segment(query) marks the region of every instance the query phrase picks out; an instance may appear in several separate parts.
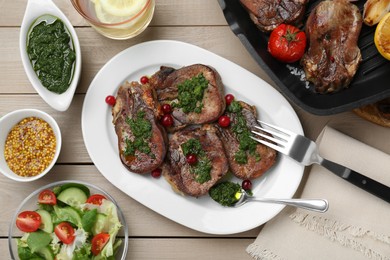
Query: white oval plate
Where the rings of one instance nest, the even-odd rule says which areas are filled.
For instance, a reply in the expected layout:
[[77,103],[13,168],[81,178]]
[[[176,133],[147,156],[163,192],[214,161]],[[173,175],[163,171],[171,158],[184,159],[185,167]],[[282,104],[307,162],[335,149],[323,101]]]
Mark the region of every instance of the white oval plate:
[[[81,75],[81,52],[79,40],[75,30],[69,20],[59,8],[54,4],[52,0],[28,0],[21,27],[19,40],[21,59],[28,78],[34,88],[46,103],[56,110],[61,111],[66,111],[69,107],[71,103]],[[44,87],[35,72],[29,59],[26,49],[28,34],[32,25],[36,19],[43,15],[51,15],[59,18],[64,24],[71,35],[74,49],[76,53],[76,60],[74,66],[73,77],[70,85],[64,93],[58,94],[50,91]]]
[[[231,234],[250,230],[268,221],[283,209],[282,205],[259,203],[249,203],[239,208],[226,208],[213,201],[208,195],[199,198],[185,197],[179,195],[174,192],[164,178],[154,179],[149,174],[139,175],[128,171],[122,164],[118,154],[117,139],[112,122],[111,108],[105,102],[106,95],[116,95],[117,90],[124,81],[138,81],[142,75],[151,75],[158,70],[161,65],[170,66],[177,68],[191,64],[200,63],[212,66],[220,73],[225,89],[225,93],[231,93],[238,99],[257,106],[259,117],[263,120],[286,128],[299,134],[303,134],[302,126],[294,110],[283,96],[267,83],[253,74],[239,66],[217,55],[196,46],[176,41],[161,40],[142,43],[129,48],[118,54],[105,64],[95,77],[90,85],[84,101],[82,112],[82,131],[85,144],[91,158],[100,172],[115,186],[145,206],[174,221],[188,227],[201,232],[213,234]],[[289,158],[280,155],[275,166],[260,178],[253,182],[253,191],[256,196],[278,198],[292,198],[302,178],[304,167]]]

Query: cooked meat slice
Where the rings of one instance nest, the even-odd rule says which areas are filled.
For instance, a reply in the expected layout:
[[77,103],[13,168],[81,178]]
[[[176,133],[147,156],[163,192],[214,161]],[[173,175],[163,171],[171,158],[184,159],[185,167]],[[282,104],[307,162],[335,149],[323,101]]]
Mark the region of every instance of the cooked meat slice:
[[148,85],[141,85],[136,82],[127,82],[118,89],[116,100],[116,104],[112,108],[113,122],[118,139],[118,146],[120,158],[122,162],[130,171],[142,174],[147,173],[161,165],[165,156],[167,148],[167,137],[164,128],[156,121],[155,112],[157,110],[156,95],[153,88]]
[[346,0],[337,0],[329,1],[321,1],[313,10],[308,18],[306,25],[306,32],[309,43],[309,48],[300,61],[306,73],[306,79],[312,82],[315,86],[316,91],[320,93],[329,93],[338,91],[348,86],[356,72],[361,61],[361,52],[357,45],[358,38],[362,27],[362,18],[358,7]]
[[276,151],[253,140],[249,136],[251,135],[250,131],[255,130],[254,126],[257,125],[257,121],[256,110],[254,106],[251,106],[241,101],[234,101],[228,106],[226,114],[231,120],[230,126],[225,128],[218,125],[219,134],[223,143],[226,155],[227,155],[231,171],[237,177],[241,179],[252,179],[262,176],[276,161],[277,153]]
[[305,12],[307,0],[240,0],[241,3],[246,9],[249,13],[250,17],[259,29],[266,32],[269,32],[276,28],[279,25],[283,23],[292,24],[298,24],[301,22]]
[[[169,150],[167,154],[167,159],[162,168],[163,175],[176,192],[196,197],[206,194],[211,187],[222,177],[228,172],[228,164],[223,147],[222,142],[216,133],[216,129],[213,125],[205,124],[201,128],[180,130],[172,134],[169,143]],[[197,162],[192,164],[187,161],[188,154],[195,154]]]
[[200,64],[196,64],[177,69],[162,66],[159,71],[154,74],[150,79],[150,85],[155,88],[157,92],[158,100],[163,104],[168,103],[172,105],[172,116],[174,120],[174,125],[167,130],[172,131],[183,128],[187,125],[209,123],[218,119],[225,109],[224,88],[219,73],[214,69],[208,66]]

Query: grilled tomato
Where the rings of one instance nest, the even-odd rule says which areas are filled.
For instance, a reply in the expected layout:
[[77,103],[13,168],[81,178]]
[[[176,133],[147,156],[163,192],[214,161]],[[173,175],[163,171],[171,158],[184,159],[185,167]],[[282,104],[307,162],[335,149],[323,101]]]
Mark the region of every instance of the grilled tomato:
[[303,55],[305,51],[306,45],[306,37],[305,33],[294,26],[285,24],[281,24],[272,31],[269,39],[268,46],[268,50],[271,54],[274,57],[280,61],[288,63],[292,63],[298,61]]

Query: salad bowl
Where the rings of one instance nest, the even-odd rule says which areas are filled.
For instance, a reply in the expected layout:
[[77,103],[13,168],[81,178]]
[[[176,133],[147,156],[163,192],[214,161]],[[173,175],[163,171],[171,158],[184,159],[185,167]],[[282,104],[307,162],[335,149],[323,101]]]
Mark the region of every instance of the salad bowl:
[[[8,243],[11,259],[20,259],[18,252],[18,240],[26,233],[20,230],[16,223],[18,218],[19,214],[25,211],[34,211],[38,210],[38,200],[42,191],[48,190],[53,191],[62,187],[67,187],[65,191],[76,187],[76,189],[82,186],[87,187],[90,193],[90,198],[97,194],[102,195],[116,207],[117,216],[121,226],[116,236],[117,239],[121,240],[121,244],[116,251],[115,255],[115,259],[119,259],[124,260],[126,257],[128,246],[128,228],[123,214],[114,198],[102,189],[94,185],[84,182],[72,180],[66,180],[52,183],[37,189],[24,199],[17,209],[11,220],[9,227]],[[53,237],[56,233],[55,228],[50,235]],[[41,233],[43,231],[42,224],[39,229]],[[44,222],[44,218],[42,215],[42,222]],[[59,203],[57,199],[57,205]],[[67,206],[68,208],[73,206]]]

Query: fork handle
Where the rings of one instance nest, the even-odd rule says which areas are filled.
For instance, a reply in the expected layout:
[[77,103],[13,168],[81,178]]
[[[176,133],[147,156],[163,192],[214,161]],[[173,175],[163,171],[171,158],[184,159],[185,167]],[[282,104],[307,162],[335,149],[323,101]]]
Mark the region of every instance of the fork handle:
[[386,202],[390,203],[390,187],[387,186],[379,182],[357,172],[348,168],[333,162],[324,159],[320,164],[324,167],[345,180],[366,191],[386,201]]

